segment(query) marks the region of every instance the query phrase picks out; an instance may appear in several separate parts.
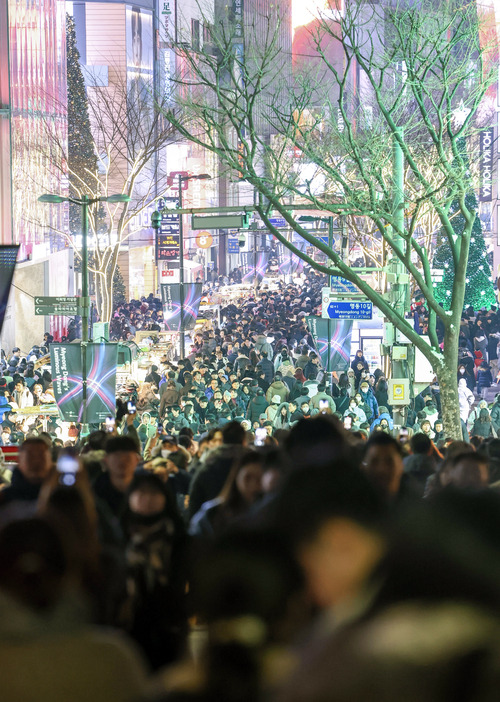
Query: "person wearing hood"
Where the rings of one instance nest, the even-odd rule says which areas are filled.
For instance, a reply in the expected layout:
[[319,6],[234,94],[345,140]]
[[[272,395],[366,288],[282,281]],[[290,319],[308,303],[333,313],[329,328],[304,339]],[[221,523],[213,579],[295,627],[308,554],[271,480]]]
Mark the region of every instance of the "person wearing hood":
[[256,336],[255,340],[255,344],[254,349],[260,354],[262,354],[262,351],[265,351],[269,359],[273,357],[273,349],[271,344],[267,341],[267,337],[261,333]]
[[258,371],[264,373],[265,380],[269,383],[272,383],[275,371],[274,365],[268,357],[267,351],[262,351],[261,355],[261,359],[257,365]]
[[301,367],[297,367],[294,373],[294,377],[297,382],[304,383],[306,382],[306,378],[304,375],[303,370]]
[[288,376],[293,378],[295,370],[293,363],[288,355],[283,358],[276,371],[279,372],[284,376]]
[[372,423],[370,427],[370,431],[373,431],[375,427],[381,424],[382,420],[387,420],[388,426],[390,431],[392,431],[394,427],[393,420],[388,411],[388,408],[384,406],[380,406],[378,412],[379,412],[378,416]]
[[369,365],[365,358],[361,349],[358,349],[354,358],[351,364],[351,368],[354,372],[356,377],[356,383],[358,385],[362,370],[369,371]]
[[467,387],[467,383],[465,378],[461,378],[458,382],[458,393],[460,412],[460,416],[463,422],[467,422],[471,409],[474,403],[474,396],[470,389]]
[[474,351],[482,353],[482,358],[486,359],[487,357],[488,339],[482,327],[480,327],[479,325],[473,340],[474,347]]
[[349,404],[348,408],[344,412],[344,417],[351,416],[355,416],[358,420],[359,424],[366,422],[367,420],[366,414],[362,407],[358,405],[355,398],[350,398]]
[[277,415],[279,407],[282,403],[281,397],[277,394],[272,396],[270,405],[266,409],[265,413],[268,421],[273,422]]
[[289,390],[287,385],[283,382],[281,373],[277,372],[275,376],[273,381],[267,390],[266,395],[266,400],[270,403],[273,396],[278,395],[280,398],[280,402],[283,402],[287,400],[289,395]]
[[304,345],[300,347],[300,354],[297,358],[295,364],[297,369],[303,369],[307,364],[309,360],[309,350],[308,346]]
[[472,428],[471,436],[476,436],[481,437],[484,439],[493,436],[492,425],[491,421],[490,414],[487,408],[482,408],[479,413],[479,417],[475,421]]
[[347,391],[350,396],[354,395],[356,391],[356,377],[354,372],[351,368],[347,372],[347,383],[348,381]]
[[428,399],[425,405],[422,410],[425,414],[427,418],[431,421],[431,424],[434,424],[439,415],[437,408],[432,399]]
[[[477,406],[471,412],[468,418],[467,423],[467,428],[469,432],[471,432],[475,421],[479,419],[480,411],[483,409],[488,409],[488,404],[485,400],[481,400]],[[500,410],[500,405],[498,409]]]
[[490,413],[492,425],[496,433],[500,433],[500,393],[496,395],[495,400]]
[[485,389],[491,387],[493,380],[492,374],[489,365],[485,360],[480,365],[477,371],[477,393],[481,395]]
[[362,400],[369,408],[371,412],[371,416],[367,416],[367,421],[372,421],[372,419],[378,416],[378,404],[376,399],[367,381],[364,380],[360,383],[358,392],[361,396]]
[[265,413],[269,403],[267,401],[263,391],[260,387],[256,393],[256,394],[248,404],[246,414],[246,418],[249,419],[252,424],[259,420],[260,415]]

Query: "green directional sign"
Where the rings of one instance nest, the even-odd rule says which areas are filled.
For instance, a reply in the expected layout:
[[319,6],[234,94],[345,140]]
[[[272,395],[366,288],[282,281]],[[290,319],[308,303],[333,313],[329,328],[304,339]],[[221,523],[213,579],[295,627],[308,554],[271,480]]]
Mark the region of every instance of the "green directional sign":
[[82,298],[76,297],[62,297],[40,296],[35,296],[34,301],[35,315],[43,316],[54,315],[67,316],[81,314],[82,303]]

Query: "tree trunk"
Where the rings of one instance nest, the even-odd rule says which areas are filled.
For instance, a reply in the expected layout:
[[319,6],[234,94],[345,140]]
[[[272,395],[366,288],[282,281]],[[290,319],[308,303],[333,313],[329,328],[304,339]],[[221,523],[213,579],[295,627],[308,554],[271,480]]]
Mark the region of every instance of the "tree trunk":
[[458,330],[453,324],[445,331],[444,348],[444,361],[439,367],[435,369],[440,390],[441,408],[445,437],[457,440],[463,440],[462,428],[461,424],[459,407],[457,375],[458,359]]

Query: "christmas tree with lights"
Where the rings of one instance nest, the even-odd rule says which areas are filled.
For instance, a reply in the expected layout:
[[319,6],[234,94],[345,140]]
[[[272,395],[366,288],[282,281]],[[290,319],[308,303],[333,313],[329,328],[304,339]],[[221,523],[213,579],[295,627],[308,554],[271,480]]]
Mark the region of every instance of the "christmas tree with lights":
[[[495,291],[480,219],[477,213],[478,207],[476,196],[471,188],[465,197],[465,206],[472,212],[476,212],[474,223],[472,228],[466,274],[466,283],[464,303],[464,307],[472,306],[476,310],[496,304]],[[442,272],[442,280],[434,285],[434,293],[437,300],[445,309],[449,309],[455,271],[452,253],[446,235],[441,233],[440,242],[436,250],[433,261],[433,269]],[[460,210],[458,201],[453,201],[450,209],[450,213],[455,233],[460,238],[465,227],[465,220]],[[462,153],[465,153],[465,144],[462,144]]]
[[[83,193],[92,197],[96,190],[97,161],[91,129],[86,88],[83,74],[80,63],[80,55],[77,47],[75,25],[74,18],[67,14],[66,19],[67,80],[68,124],[68,147],[69,193],[70,197],[80,198]],[[70,203],[69,214],[69,225],[71,234],[81,234],[81,226],[82,208],[78,205]]]

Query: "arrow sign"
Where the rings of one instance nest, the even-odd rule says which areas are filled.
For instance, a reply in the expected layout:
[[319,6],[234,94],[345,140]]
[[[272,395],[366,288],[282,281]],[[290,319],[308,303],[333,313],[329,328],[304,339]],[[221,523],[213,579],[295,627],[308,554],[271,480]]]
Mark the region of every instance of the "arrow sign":
[[65,297],[43,296],[36,296],[34,302],[35,300],[35,305],[53,305],[60,304],[77,306],[80,298],[76,297]]
[[82,298],[76,297],[56,297],[38,296],[34,298],[35,306],[35,315],[47,316],[52,315],[59,315],[63,316],[72,315],[76,315],[81,313],[81,304]]

